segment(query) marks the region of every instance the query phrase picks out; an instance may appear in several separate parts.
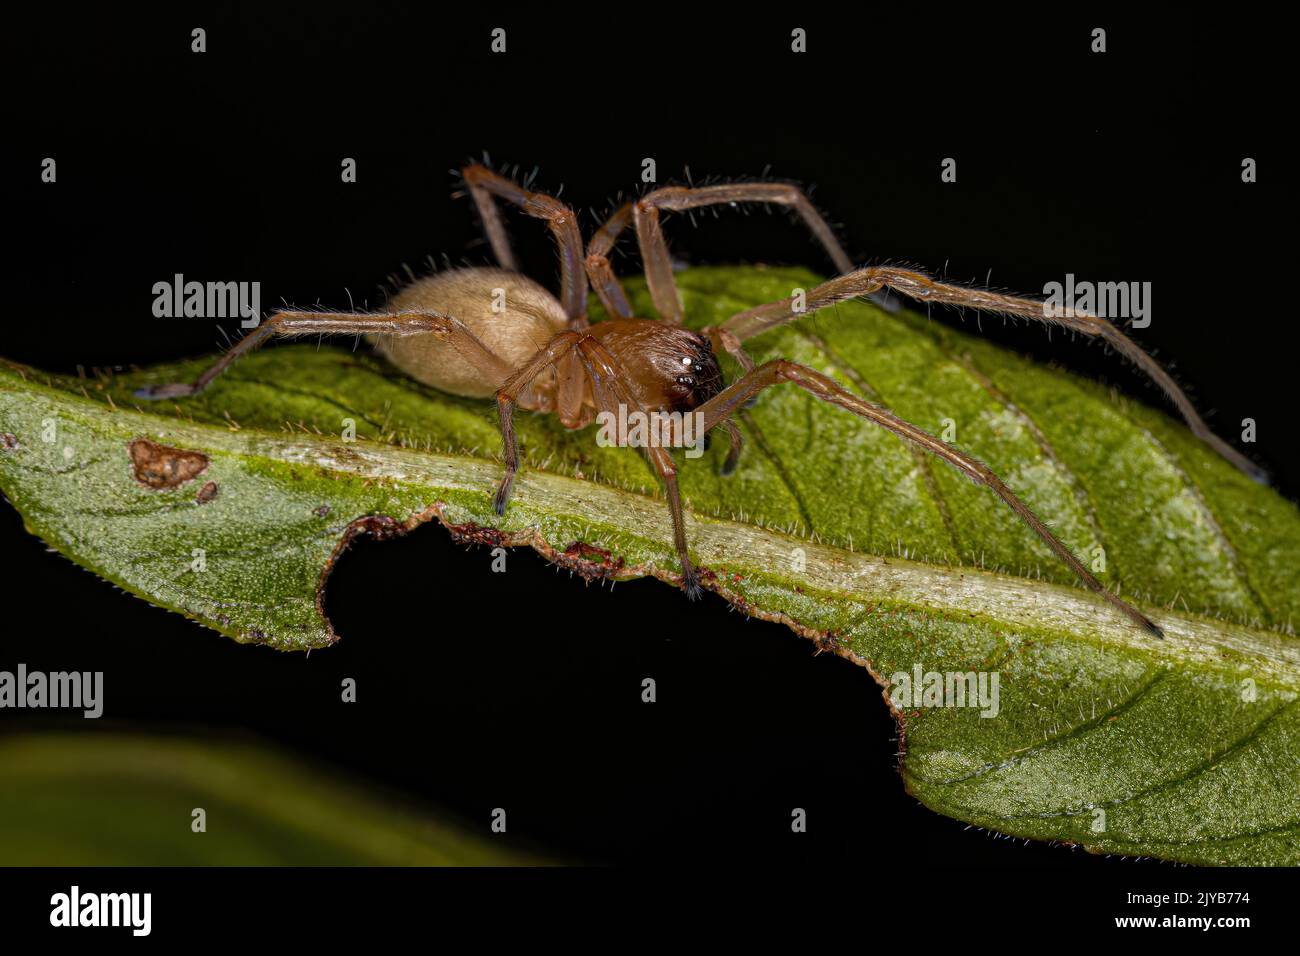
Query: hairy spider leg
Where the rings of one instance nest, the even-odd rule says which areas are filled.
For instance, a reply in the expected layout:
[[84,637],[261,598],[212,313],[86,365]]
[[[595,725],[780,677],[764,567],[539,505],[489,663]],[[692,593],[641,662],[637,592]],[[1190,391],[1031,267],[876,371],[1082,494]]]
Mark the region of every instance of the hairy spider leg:
[[[630,308],[608,258],[615,243],[630,221],[634,222],[651,299],[662,321],[677,325],[683,324],[682,308],[660,219],[660,210],[681,211],[721,204],[762,203],[781,205],[795,210],[830,258],[837,272],[844,273],[853,270],[853,264],[829,225],[801,189],[791,183],[726,183],[701,187],[666,187],[652,191],[640,199],[623,204],[593,236],[588,248],[587,266],[592,285],[605,308],[612,316],[631,317]],[[878,304],[896,312],[898,305],[880,297],[874,299]]]
[[1268,483],[1268,473],[1212,432],[1181,388],[1161,365],[1113,324],[1097,316],[1075,310],[1057,315],[1042,301],[936,281],[920,271],[878,265],[835,277],[807,292],[802,312],[793,310],[793,296],[735,314],[716,329],[706,330],[734,356],[738,350],[738,344],[769,330],[836,303],[888,288],[915,300],[1007,314],[1065,327],[1090,337],[1099,337],[1137,366],[1162,389],[1194,434],[1237,468],[1258,482]]
[[135,391],[135,397],[151,400],[190,396],[200,392],[236,360],[272,338],[317,334],[374,334],[400,336],[431,334],[444,338],[469,363],[493,381],[502,381],[510,374],[510,366],[485,346],[470,330],[454,317],[432,312],[375,313],[307,312],[283,312],[274,314],[237,343],[192,383],[175,383],[146,386]]
[[[609,393],[629,409],[648,415],[647,410],[635,397],[627,384],[627,373],[620,363],[592,336],[568,330],[558,334],[529,361],[515,372],[497,391],[499,420],[502,433],[505,471],[494,498],[494,507],[498,515],[504,515],[519,466],[518,444],[513,421],[514,410],[519,395],[537,375],[576,349],[594,389],[598,403],[603,404],[601,396]],[[674,544],[682,570],[682,584],[689,598],[694,599],[701,595],[698,573],[689,557],[682,500],[676,478],[677,470],[668,452],[662,447],[651,445],[642,449],[663,484],[672,520]]]
[[625,294],[613,270],[609,257],[618,238],[631,220],[633,203],[628,202],[621,205],[592,236],[587,247],[586,268],[590,284],[610,317],[629,319],[634,317]]
[[561,267],[561,288],[560,301],[572,329],[579,330],[587,326],[586,315],[587,284],[581,238],[576,217],[569,207],[545,193],[528,191],[507,177],[502,176],[480,164],[473,164],[462,169],[462,175],[478,210],[495,256],[502,267],[515,272],[519,269],[508,240],[500,214],[494,202],[494,196],[517,206],[528,215],[546,221],[553,235],[559,252]]
[[835,405],[876,424],[951,464],[973,481],[988,487],[1019,516],[1086,585],[1132,620],[1159,638],[1163,636],[1158,626],[1136,609],[1106,589],[1028,507],[987,466],[880,407],[867,402],[843,388],[829,378],[805,366],[779,358],[760,365],[699,407],[706,430],[724,422],[750,399],[766,388],[785,383],[792,383],[822,401]]

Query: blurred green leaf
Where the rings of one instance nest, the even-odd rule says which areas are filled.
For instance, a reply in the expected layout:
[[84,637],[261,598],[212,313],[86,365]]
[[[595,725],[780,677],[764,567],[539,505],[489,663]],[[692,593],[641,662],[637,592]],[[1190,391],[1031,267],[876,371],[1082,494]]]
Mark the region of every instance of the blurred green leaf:
[[[0,735],[0,866],[306,865],[534,865],[542,861],[426,815],[264,747],[118,734]],[[192,832],[192,811],[199,807],[206,812],[206,832]]]

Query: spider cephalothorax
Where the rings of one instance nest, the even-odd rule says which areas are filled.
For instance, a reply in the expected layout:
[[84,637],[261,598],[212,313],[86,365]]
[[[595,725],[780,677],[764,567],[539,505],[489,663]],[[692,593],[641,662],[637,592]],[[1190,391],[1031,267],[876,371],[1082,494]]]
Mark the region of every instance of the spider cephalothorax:
[[603,322],[591,327],[591,333],[625,368],[637,370],[633,373],[637,398],[647,410],[685,412],[693,410],[719,393],[725,384],[717,358],[707,337],[685,328],[668,326],[649,320],[632,319]]
[[[658,189],[619,207],[584,248],[573,211],[552,197],[531,191],[479,164],[463,169],[464,182],[479,211],[499,267],[451,270],[414,283],[397,295],[383,313],[276,312],[193,383],[158,385],[136,393],[144,398],[180,397],[198,392],[235,359],[273,335],[339,333],[368,335],[388,360],[413,378],[455,394],[496,399],[504,444],[505,473],[493,501],[499,514],[505,511],[519,464],[513,421],[515,405],[555,414],[567,428],[585,428],[602,412],[688,413],[704,434],[720,426],[732,443],[722,471],[734,469],[743,444],[733,416],[768,387],[787,383],[880,426],[946,462],[995,493],[1092,589],[1130,618],[1159,636],[1159,628],[1138,610],[1105,589],[1079,560],[987,466],[811,368],[781,358],[756,367],[741,345],[745,340],[841,301],[891,290],[916,300],[961,306],[1060,324],[1086,336],[1101,338],[1144,370],[1167,393],[1195,434],[1242,470],[1262,479],[1262,471],[1210,431],[1171,377],[1118,328],[1100,318],[1077,311],[1063,318],[1046,310],[1043,302],[938,281],[916,270],[880,265],[855,270],[830,228],[799,188],[768,182]],[[799,296],[756,306],[700,333],[686,329],[659,214],[744,201],[780,204],[796,212],[828,253],[839,275]],[[560,251],[561,283],[559,298],[519,272],[495,202],[499,198],[548,223]],[[663,483],[685,590],[695,597],[701,580],[688,552],[685,517],[674,458],[662,444],[647,442],[641,448]],[[608,258],[617,239],[630,223],[635,228],[656,320],[634,316]],[[726,386],[715,353],[726,350],[744,373]],[[587,318],[588,281],[610,318],[592,325]]]

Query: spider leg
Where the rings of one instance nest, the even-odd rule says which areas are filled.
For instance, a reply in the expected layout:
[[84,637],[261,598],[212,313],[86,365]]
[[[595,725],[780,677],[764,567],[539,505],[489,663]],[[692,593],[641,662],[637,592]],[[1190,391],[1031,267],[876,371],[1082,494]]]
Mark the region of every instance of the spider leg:
[[785,360],[774,360],[757,367],[697,409],[704,417],[704,428],[709,429],[724,422],[750,399],[765,388],[789,382],[794,384],[820,400],[833,404],[880,426],[951,464],[972,480],[988,487],[1021,518],[1086,585],[1132,620],[1158,637],[1164,636],[1156,624],[1129,604],[1107,590],[1029,508],[985,465],[878,406],[869,403],[843,388],[831,379],[805,366]]
[[729,418],[722,422],[721,426],[728,432],[730,443],[730,448],[721,470],[721,475],[726,476],[732,474],[737,467],[743,448],[743,440],[740,430],[733,420]]
[[752,358],[743,349],[740,338],[736,334],[726,327],[725,322],[723,326],[706,327],[700,331],[709,338],[715,352],[726,351],[741,367],[744,373],[750,372],[756,367]]
[[[796,211],[807,227],[829,256],[837,272],[846,273],[853,269],[853,264],[829,225],[801,189],[791,184],[757,182],[728,184],[700,187],[667,187],[652,191],[633,204],[633,214],[648,287],[654,305],[662,320],[671,324],[682,325],[683,316],[670,258],[660,219],[660,210],[681,211],[717,204],[768,203],[786,206]],[[883,298],[877,303],[894,311],[898,306],[885,303]]]
[[[702,593],[698,573],[689,556],[683,506],[676,476],[677,468],[667,450],[652,441],[643,450],[663,483],[672,521],[674,542],[682,571],[682,586],[689,600],[697,600]],[[585,337],[577,345],[592,381],[602,381],[627,408],[648,415],[646,408],[636,400],[627,384],[627,375],[621,364],[594,337]],[[733,456],[738,454],[738,448],[733,441]]]
[[432,312],[362,313],[291,312],[282,311],[274,314],[243,338],[192,383],[175,383],[147,386],[136,390],[135,396],[144,399],[160,399],[190,396],[200,392],[235,361],[273,337],[332,334],[408,336],[422,334],[432,334],[445,339],[473,366],[496,381],[503,380],[510,372],[509,365],[491,351],[458,320],[450,316]]
[[1100,338],[1138,367],[1161,388],[1196,436],[1249,477],[1267,484],[1268,473],[1212,432],[1181,388],[1161,365],[1113,324],[1099,317],[1075,310],[1065,313],[1055,312],[1043,301],[1008,295],[936,281],[923,273],[889,266],[869,267],[831,279],[808,292],[803,311],[794,312],[791,297],[735,314],[711,334],[730,351],[742,341],[841,301],[874,293],[885,287],[913,299],[1006,314],[1062,326],[1088,336]]
[[518,272],[518,266],[509,244],[501,217],[494,201],[494,196],[517,206],[528,215],[546,221],[557,244],[561,265],[561,303],[572,329],[586,328],[586,306],[587,284],[581,238],[576,217],[570,208],[549,195],[528,191],[515,182],[492,171],[480,164],[473,164],[462,169],[462,175],[479,212],[495,257],[503,268]]
[[[554,364],[561,375],[564,370],[559,363],[574,347],[583,336],[581,332],[569,330],[559,333],[527,362],[507,377],[496,393],[499,421],[502,434],[505,472],[494,498],[494,509],[498,515],[504,515],[519,463],[517,439],[513,422],[514,409],[520,395],[543,370]],[[562,419],[578,410],[562,407],[558,409]],[[563,395],[566,391],[561,384],[559,391]]]
[[614,272],[608,257],[621,234],[632,218],[632,202],[621,205],[592,237],[587,247],[586,268],[590,284],[611,318],[632,318],[633,314],[625,294]]
[[[513,413],[519,395],[538,374],[576,349],[591,381],[598,402],[613,396],[628,409],[648,414],[626,383],[626,372],[613,356],[590,335],[570,330],[558,334],[530,360],[510,376],[497,392],[498,411],[504,446],[505,472],[494,499],[494,507],[498,515],[504,515],[518,468],[518,445],[513,423]],[[688,555],[683,508],[676,478],[676,467],[665,448],[652,444],[643,450],[663,482],[672,517],[675,545],[683,572],[683,586],[690,598],[697,598],[701,592],[698,575]]]

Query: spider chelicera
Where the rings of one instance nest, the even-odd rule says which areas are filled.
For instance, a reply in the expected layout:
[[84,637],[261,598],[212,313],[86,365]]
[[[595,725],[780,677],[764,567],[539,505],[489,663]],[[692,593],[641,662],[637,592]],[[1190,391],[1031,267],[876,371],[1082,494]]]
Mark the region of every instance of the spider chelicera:
[[[876,424],[953,465],[973,481],[987,486],[1025,521],[1087,586],[1157,637],[1161,630],[1138,610],[1108,591],[1045,525],[987,466],[806,366],[779,358],[756,366],[741,346],[749,338],[838,302],[890,290],[911,298],[1049,322],[1104,340],[1136,364],[1164,390],[1197,436],[1242,470],[1259,478],[1259,468],[1211,432],[1180,388],[1163,368],[1113,324],[1088,314],[1048,315],[1043,302],[933,280],[922,272],[887,265],[855,269],[828,224],[798,187],[784,183],[758,182],[657,189],[619,207],[584,248],[576,217],[569,207],[476,163],[461,170],[464,182],[477,207],[499,268],[459,268],[415,281],[397,294],[382,313],[277,311],[191,383],[150,386],[136,391],[138,398],[180,398],[200,391],[234,361],[271,337],[313,334],[365,334],[389,362],[416,380],[459,396],[497,399],[506,471],[495,495],[495,510],[504,515],[519,462],[513,422],[514,407],[556,414],[567,429],[591,426],[599,412],[694,413],[705,431],[722,427],[731,442],[723,473],[734,470],[743,442],[732,416],[766,388],[786,382]],[[808,291],[799,309],[793,297],[751,308],[700,332],[687,329],[660,220],[661,212],[738,203],[771,203],[793,208],[826,251],[839,275]],[[558,300],[539,284],[520,274],[496,202],[498,198],[547,223],[560,252],[561,288]],[[642,449],[663,482],[686,594],[700,595],[699,575],[690,557],[676,465],[664,446],[652,443]],[[634,317],[608,257],[628,223],[634,226],[657,320]],[[611,318],[590,325],[586,313],[588,281]],[[716,355],[728,352],[744,371],[736,381],[726,386]]]

